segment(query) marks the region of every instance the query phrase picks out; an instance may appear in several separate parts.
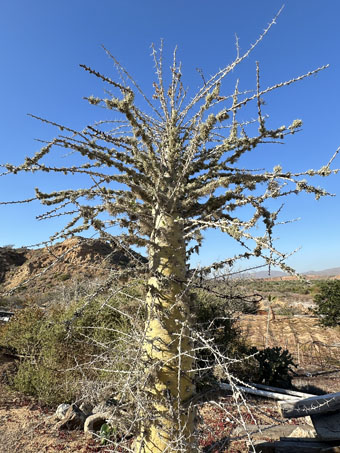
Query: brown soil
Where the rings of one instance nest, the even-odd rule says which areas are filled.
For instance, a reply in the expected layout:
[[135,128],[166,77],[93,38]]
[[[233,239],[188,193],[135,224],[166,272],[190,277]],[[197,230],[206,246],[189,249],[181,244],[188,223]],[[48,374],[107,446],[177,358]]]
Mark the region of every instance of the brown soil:
[[[0,382],[0,453],[9,453],[15,451],[25,453],[34,453],[47,452],[51,453],[63,451],[68,452],[78,452],[83,453],[98,451],[96,446],[92,440],[86,439],[81,431],[58,431],[54,429],[56,422],[53,410],[41,406],[31,398],[25,397],[11,390],[2,382]],[[14,360],[7,357],[0,352],[0,377],[3,373]]]
[[[32,399],[19,394],[11,390],[4,384],[0,382],[0,453],[11,453],[16,450],[21,453],[36,453],[45,452],[54,453],[62,451],[71,452],[90,453],[110,451],[99,445],[94,440],[86,437],[82,431],[60,431],[55,429],[57,420],[54,416],[54,410],[42,406]],[[239,409],[231,396],[216,395],[216,404],[204,404],[200,412],[202,419],[200,430],[201,446],[206,451],[237,453],[244,453],[249,451],[249,441],[247,433],[239,424]],[[288,420],[282,418],[274,401],[247,395],[248,408],[242,406],[241,411],[247,431],[251,431],[253,440],[263,440],[261,441],[278,440],[281,435],[289,435],[296,425],[306,425],[305,418]],[[314,378],[307,378],[308,382],[300,378],[302,384],[316,385],[325,391],[339,391],[339,375],[321,376]],[[0,376],[13,363],[13,359],[0,354]]]
[[[78,430],[70,431],[59,431],[55,429],[57,421],[53,414],[53,410],[42,407],[30,398],[26,398],[10,390],[0,383],[0,453],[11,453],[16,450],[21,453],[35,453],[46,452],[51,453],[62,452],[77,452],[81,453],[100,452],[104,453],[110,450],[101,446],[93,440],[85,436],[83,432]],[[248,452],[248,435],[238,424],[239,415],[237,407],[232,398],[227,396],[216,400],[217,404],[224,406],[224,410],[219,409],[217,405],[203,405],[200,416],[204,419],[200,429],[201,447],[213,451],[235,453]],[[254,438],[263,440],[278,439],[281,433],[280,428],[273,433],[272,426],[278,426],[304,424],[304,420],[283,420],[274,403],[250,397],[248,401],[252,416],[245,407],[242,410],[245,423],[250,426]],[[256,425],[261,425],[262,434]]]

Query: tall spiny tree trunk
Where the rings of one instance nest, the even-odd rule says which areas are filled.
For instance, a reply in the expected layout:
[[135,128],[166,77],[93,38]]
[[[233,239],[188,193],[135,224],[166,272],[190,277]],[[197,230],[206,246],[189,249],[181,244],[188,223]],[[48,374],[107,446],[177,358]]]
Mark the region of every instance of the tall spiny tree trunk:
[[154,244],[149,251],[151,276],[149,280],[149,289],[147,297],[148,320],[144,350],[146,362],[146,370],[151,376],[148,391],[151,396],[152,405],[150,413],[144,415],[153,419],[145,422],[142,428],[140,437],[137,443],[137,451],[157,453],[164,452],[193,451],[194,412],[188,403],[195,391],[193,383],[193,365],[192,346],[188,333],[189,312],[184,283],[186,275],[186,257],[185,242],[183,238],[183,227],[176,214],[168,214],[160,211],[155,214],[155,225],[153,237]]
[[[236,59],[207,79],[202,76],[203,84],[189,100],[181,80],[182,72],[174,51],[170,85],[166,88],[163,73],[162,45],[158,59],[154,46],[153,54],[157,77],[152,101],[147,98],[130,75],[107,50],[118,71],[121,82],[117,82],[84,65],[84,69],[109,85],[110,97],[87,97],[89,104],[104,106],[114,114],[111,121],[98,122],[79,131],[36,117],[64,131],[21,165],[4,164],[1,175],[41,171],[59,174],[89,176],[91,186],[45,193],[36,188],[36,197],[10,203],[26,203],[37,199],[48,207],[41,219],[72,216],[63,228],[51,237],[51,241],[75,235],[93,228],[104,238],[120,244],[125,253],[132,245],[148,247],[150,271],[149,288],[146,302],[148,315],[143,346],[145,371],[148,381],[146,392],[147,398],[135,399],[138,408],[146,401],[143,416],[146,420],[140,428],[135,450],[141,453],[187,453],[194,450],[194,414],[190,402],[195,392],[193,381],[194,358],[189,337],[189,313],[186,297],[186,255],[199,252],[205,230],[213,228],[224,232],[245,248],[244,252],[200,270],[203,275],[241,258],[262,257],[269,265],[277,265],[286,271],[293,272],[284,262],[287,256],[273,246],[272,233],[281,209],[267,209],[267,201],[302,192],[313,193],[317,199],[329,193],[307,182],[311,176],[328,176],[339,171],[329,169],[340,148],[321,169],[302,172],[283,171],[280,165],[262,171],[238,165],[248,152],[265,144],[281,143],[285,136],[294,134],[300,130],[303,121],[296,119],[288,126],[266,127],[266,116],[262,112],[265,96],[272,91],[294,83],[319,72],[328,66],[321,67],[300,76],[261,90],[259,64],[256,65],[256,84],[254,92],[239,92],[237,83],[233,94],[226,93],[222,82],[255,48],[275,23],[276,16],[257,40],[241,56],[238,46]],[[44,164],[44,156],[61,148],[77,153],[82,160],[76,165]],[[239,122],[237,115],[240,110],[253,104],[258,121],[258,131],[254,129],[253,120]],[[135,98],[140,93],[149,106],[147,113],[137,106]],[[123,228],[124,232],[114,239],[108,230],[113,227]],[[137,274],[138,268],[121,271],[123,276]],[[111,90],[120,91],[117,98]],[[243,214],[239,212],[244,206],[247,210]],[[186,243],[192,246],[185,249]],[[134,432],[134,419],[131,426]]]

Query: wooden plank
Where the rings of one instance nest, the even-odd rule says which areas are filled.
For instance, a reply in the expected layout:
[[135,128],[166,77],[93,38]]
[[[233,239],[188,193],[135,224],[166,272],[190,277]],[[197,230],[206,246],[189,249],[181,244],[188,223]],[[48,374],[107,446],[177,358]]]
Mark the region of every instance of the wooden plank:
[[286,418],[294,418],[303,417],[309,415],[334,413],[340,410],[340,392],[335,393],[318,396],[313,397],[301,400],[291,401],[283,401],[278,403],[282,416]]
[[285,401],[289,402],[293,404],[295,402],[300,400],[300,398],[294,397],[294,396],[271,392],[266,391],[247,387],[238,385],[233,387],[229,384],[224,383],[220,383],[219,386],[221,389],[228,390],[233,390],[235,387],[243,392],[260,396],[281,401]]

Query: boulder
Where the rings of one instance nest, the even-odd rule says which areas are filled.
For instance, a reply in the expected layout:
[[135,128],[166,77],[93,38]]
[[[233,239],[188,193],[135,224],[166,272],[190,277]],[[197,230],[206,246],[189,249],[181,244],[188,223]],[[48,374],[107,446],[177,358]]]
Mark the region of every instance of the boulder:
[[80,410],[76,404],[72,404],[68,409],[63,419],[56,425],[56,429],[61,430],[61,429],[70,430],[79,429],[83,429],[86,418],[86,415]]
[[55,411],[55,416],[60,420],[62,420],[65,416],[67,411],[70,407],[70,404],[63,403],[58,406],[56,412]]

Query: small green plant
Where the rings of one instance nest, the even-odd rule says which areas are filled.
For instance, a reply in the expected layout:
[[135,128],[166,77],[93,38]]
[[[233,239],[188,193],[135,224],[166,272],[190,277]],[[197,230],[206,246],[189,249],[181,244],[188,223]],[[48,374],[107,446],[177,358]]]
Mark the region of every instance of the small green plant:
[[99,432],[100,442],[101,445],[106,445],[112,437],[113,436],[116,434],[116,428],[106,423],[104,423],[101,427]]
[[291,377],[292,367],[298,367],[294,362],[292,357],[288,350],[285,350],[280,347],[266,348],[259,351],[255,346],[249,350],[250,354],[254,354],[255,365],[256,365],[253,379],[259,383],[287,388],[291,386],[292,382],[292,375]]
[[314,301],[317,307],[313,312],[319,317],[320,323],[325,326],[334,327],[340,325],[340,280],[329,280],[319,284],[319,290],[314,297]]

